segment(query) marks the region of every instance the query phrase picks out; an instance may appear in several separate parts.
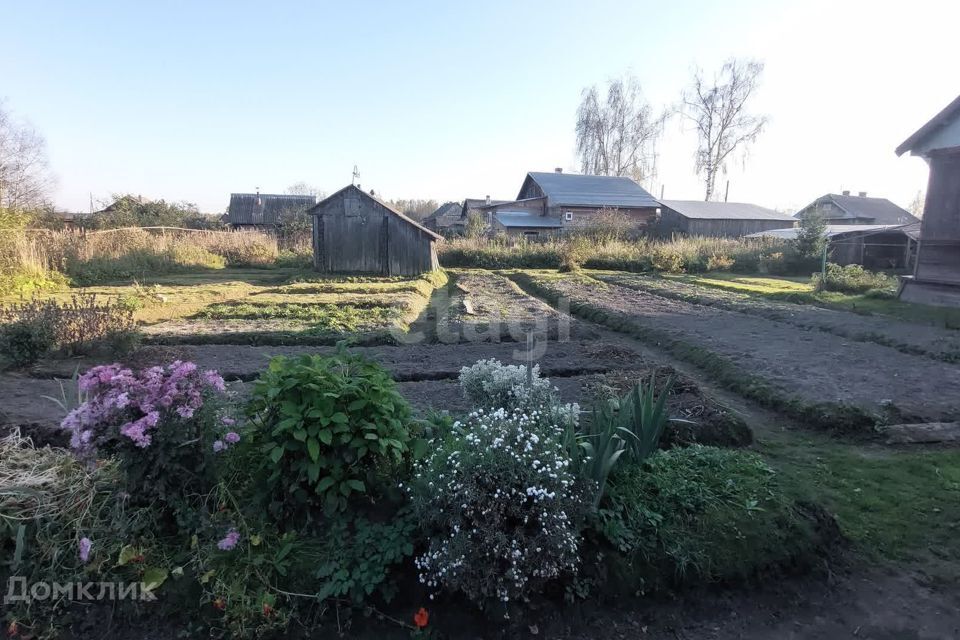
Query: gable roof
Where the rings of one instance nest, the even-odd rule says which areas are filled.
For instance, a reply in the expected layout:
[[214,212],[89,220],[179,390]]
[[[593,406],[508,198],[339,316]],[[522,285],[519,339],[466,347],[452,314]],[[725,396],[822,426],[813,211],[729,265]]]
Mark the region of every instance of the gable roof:
[[453,217],[460,218],[462,213],[461,205],[457,202],[448,202],[441,205],[432,213],[425,217],[422,221],[423,224],[430,222],[436,221],[441,218],[446,218]]
[[598,207],[606,206],[613,207],[652,208],[658,207],[659,203],[649,193],[633,180],[627,177],[583,175],[553,172],[528,172],[520,193],[523,193],[528,181],[535,182],[553,205],[585,206]]
[[319,209],[325,204],[346,191],[350,190],[354,190],[364,198],[371,200],[402,220],[430,236],[436,240],[443,240],[443,236],[436,233],[425,227],[376,197],[364,191],[355,185],[348,185],[327,197],[314,205],[308,211],[312,215],[316,215]]
[[919,221],[909,212],[885,198],[831,194],[826,194],[797,212],[794,217],[799,219],[806,211],[819,205],[831,202],[844,212],[843,219],[855,219],[864,218],[872,220],[872,224],[905,224]]
[[297,210],[305,210],[313,206],[316,202],[316,196],[306,195],[232,193],[227,214],[227,222],[233,224],[276,224],[282,212]]
[[957,118],[960,117],[960,95],[948,105],[909,137],[900,145],[896,148],[896,153],[899,157],[906,152],[914,150],[921,145],[941,129],[947,126]]
[[498,205],[513,202],[509,200],[495,200],[491,199],[488,203],[486,198],[465,198],[462,207],[462,215],[466,215],[469,210],[482,208],[488,205]]
[[713,202],[682,200],[661,200],[662,204],[686,218],[697,219],[765,220],[795,221],[794,217],[760,206],[747,203]]

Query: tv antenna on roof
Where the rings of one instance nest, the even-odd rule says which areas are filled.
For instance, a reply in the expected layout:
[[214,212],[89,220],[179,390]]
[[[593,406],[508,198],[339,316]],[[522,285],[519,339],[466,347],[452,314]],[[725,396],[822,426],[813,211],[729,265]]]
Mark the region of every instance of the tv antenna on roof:
[[357,165],[354,165],[353,171],[352,174],[352,180],[351,184],[354,185],[356,184],[358,179],[360,178],[360,174]]

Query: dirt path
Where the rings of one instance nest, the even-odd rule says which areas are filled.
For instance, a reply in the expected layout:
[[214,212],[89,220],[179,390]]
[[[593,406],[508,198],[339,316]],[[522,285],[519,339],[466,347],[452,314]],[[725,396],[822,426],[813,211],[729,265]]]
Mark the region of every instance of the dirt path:
[[905,322],[883,316],[872,316],[814,306],[766,300],[746,294],[672,280],[632,274],[598,274],[596,279],[671,299],[682,300],[704,306],[710,306],[787,323],[806,329],[816,329],[861,342],[872,342],[910,353],[927,356],[937,360],[960,362],[960,331],[946,329],[929,325]]
[[935,361],[870,342],[858,342],[822,331],[804,330],[792,324],[720,308],[671,299],[617,285],[595,282],[594,287],[567,278],[549,281],[548,286],[574,301],[594,306],[675,339],[726,357],[748,375],[757,376],[787,395],[798,396],[810,403],[833,402],[850,403],[871,411],[880,411],[885,401],[891,401],[906,414],[917,419],[952,419],[960,414],[960,365]]

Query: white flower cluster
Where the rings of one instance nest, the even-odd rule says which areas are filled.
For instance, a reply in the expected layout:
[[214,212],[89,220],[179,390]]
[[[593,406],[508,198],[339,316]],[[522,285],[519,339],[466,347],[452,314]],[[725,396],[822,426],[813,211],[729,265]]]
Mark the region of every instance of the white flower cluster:
[[564,429],[536,410],[527,412],[500,408],[492,411],[479,410],[469,415],[463,423],[457,423],[450,438],[414,468],[418,484],[410,489],[424,523],[443,532],[432,540],[428,551],[416,559],[421,582],[430,587],[459,590],[479,603],[492,597],[505,602],[524,598],[542,583],[576,567],[578,560],[579,534],[575,521],[584,508],[569,463],[560,442]]
[[505,365],[496,359],[480,360],[470,367],[463,367],[460,372],[459,381],[465,396],[474,406],[485,407],[501,407],[511,410],[518,409],[528,411],[535,409],[550,413],[549,419],[563,424],[571,419],[575,425],[579,418],[579,406],[575,404],[560,405],[557,388],[552,386],[549,379],[540,377],[539,365],[533,365],[529,381],[526,367],[518,365]]

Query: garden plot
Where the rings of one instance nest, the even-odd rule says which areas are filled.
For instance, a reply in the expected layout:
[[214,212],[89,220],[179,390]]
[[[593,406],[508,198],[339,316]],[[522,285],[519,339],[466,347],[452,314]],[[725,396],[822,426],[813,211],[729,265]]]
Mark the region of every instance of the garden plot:
[[422,333],[424,340],[448,344],[476,342],[525,342],[527,334],[533,334],[541,341],[545,335],[551,340],[588,339],[598,336],[595,328],[576,321],[567,314],[522,291],[513,282],[501,275],[485,270],[451,270],[448,286],[435,290],[427,313],[411,327],[411,333]]
[[[812,406],[821,403],[851,404],[866,411],[879,413],[893,405],[908,416],[920,419],[952,418],[960,414],[960,396],[944,390],[960,388],[960,366],[904,353],[875,343],[855,341],[820,331],[807,331],[789,323],[716,307],[672,299],[580,276],[534,273],[517,278],[526,286],[551,298],[566,296],[577,311],[662,346],[700,365],[708,358],[712,369],[723,368],[724,384],[755,397],[777,394],[782,405],[799,402]],[[773,391],[757,391],[762,385]]]
[[792,324],[804,329],[816,329],[861,342],[873,342],[905,352],[922,355],[949,362],[960,362],[960,331],[941,328],[926,324],[898,321],[889,317],[873,315],[861,315],[822,307],[763,299],[744,293],[700,285],[680,280],[621,273],[598,273],[594,276],[602,281],[676,300],[680,300],[703,306],[713,306],[732,311]]

